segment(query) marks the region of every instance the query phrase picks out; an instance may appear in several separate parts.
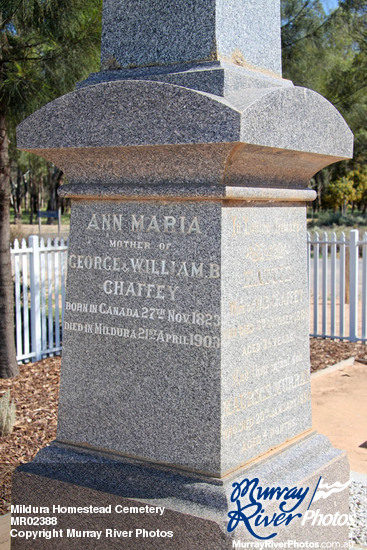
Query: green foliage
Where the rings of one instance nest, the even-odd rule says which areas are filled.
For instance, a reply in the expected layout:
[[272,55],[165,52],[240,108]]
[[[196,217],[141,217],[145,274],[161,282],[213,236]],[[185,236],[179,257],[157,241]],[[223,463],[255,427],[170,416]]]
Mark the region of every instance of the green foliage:
[[316,218],[308,222],[308,229],[316,229],[324,227],[342,227],[340,226],[351,227],[366,226],[367,222],[366,218],[362,216],[357,216],[349,214],[343,214],[340,212],[333,212],[328,211],[324,212],[320,212]]
[[[22,211],[20,219],[16,220],[15,219],[14,212],[11,212],[10,217],[11,223],[15,223],[17,221],[18,223],[25,224],[29,224],[29,215],[26,211]],[[66,213],[61,215],[61,224],[64,225],[69,225],[70,223],[70,213]],[[41,218],[41,225],[43,226],[47,226],[48,219],[46,218]],[[35,215],[33,223],[35,226],[38,226],[38,220]],[[37,227],[36,227],[35,231],[38,231]],[[57,222],[57,220],[55,220],[55,225]],[[47,210],[43,210],[41,211],[45,211]]]
[[10,401],[10,390],[7,390],[3,396],[0,400],[0,436],[5,436],[11,434],[13,430],[15,422],[16,410],[14,400]]
[[86,76],[90,71],[98,67],[98,48],[101,30],[101,0],[0,0],[0,103],[10,119],[16,123],[44,103],[72,89],[77,79]]
[[346,211],[346,208],[348,204],[356,200],[356,191],[353,185],[353,181],[346,177],[342,177],[342,178],[331,183],[328,186],[324,197],[324,201],[326,206],[333,209],[334,211],[338,208],[342,208],[345,215]]
[[[11,377],[17,374],[14,339],[13,320],[9,242],[9,204],[11,200],[19,217],[22,206],[22,186],[26,197],[31,196],[31,216],[42,200],[43,178],[47,180],[49,192],[47,203],[53,209],[57,200],[56,191],[61,182],[62,173],[47,166],[45,171],[40,164],[26,170],[30,176],[27,181],[22,173],[20,157],[15,147],[15,127],[24,117],[56,97],[73,89],[75,82],[87,76],[89,72],[98,69],[99,48],[101,31],[101,16],[102,0],[0,0],[0,210],[1,214],[0,249],[0,289],[3,315],[0,330],[0,344],[2,352],[0,356],[0,376]],[[58,133],[56,123],[53,132]]]
[[91,71],[98,70],[100,51],[102,0],[0,0],[0,110],[6,114],[6,122],[9,141],[9,155],[12,165],[12,188],[22,186],[17,171],[23,174],[28,173],[28,192],[37,197],[39,189],[50,188],[50,196],[54,191],[50,176],[50,164],[44,160],[20,151],[16,149],[15,127],[22,119],[53,99],[72,90],[76,82],[88,76]]
[[350,170],[362,170],[367,163],[367,36],[367,6],[365,0],[341,0],[337,9],[327,15],[319,0],[282,0],[282,32],[283,76],[293,81],[295,85],[305,86],[319,92],[336,106],[348,123],[355,136],[355,148],[353,160],[337,164],[327,169],[329,176],[325,178],[335,182],[346,176]]
[[356,201],[358,204],[359,208],[363,207],[365,209],[367,205],[367,173],[366,169],[364,170],[354,170],[348,173],[348,180],[351,181],[355,190],[356,197]]
[[339,208],[343,210],[343,214],[345,214],[348,205],[352,205],[354,210],[354,203],[356,203],[358,207],[362,212],[364,214],[367,208],[367,170],[354,170],[347,173],[348,175],[329,183],[323,196],[323,204],[326,208],[330,208],[334,210],[334,212]]

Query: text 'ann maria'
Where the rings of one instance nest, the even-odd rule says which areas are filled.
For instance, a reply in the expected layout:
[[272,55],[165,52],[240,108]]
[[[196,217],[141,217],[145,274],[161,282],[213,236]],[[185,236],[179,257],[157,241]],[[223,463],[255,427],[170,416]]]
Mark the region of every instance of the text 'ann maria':
[[[170,215],[158,217],[154,215],[150,216],[141,215],[137,216],[132,213],[130,221],[128,219],[128,229],[136,233],[165,233],[198,234],[202,233],[200,228],[198,219],[195,217],[189,219],[184,216],[176,217]],[[122,214],[101,214],[93,213],[88,225],[86,229],[91,229],[105,231],[125,231],[124,222],[125,216]]]

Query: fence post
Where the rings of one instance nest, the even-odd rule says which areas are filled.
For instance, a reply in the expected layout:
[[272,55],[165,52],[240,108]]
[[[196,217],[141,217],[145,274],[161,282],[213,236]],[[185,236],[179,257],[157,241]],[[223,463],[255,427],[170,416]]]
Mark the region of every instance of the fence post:
[[41,321],[40,298],[40,263],[39,240],[38,236],[31,236],[29,239],[29,244],[32,249],[32,253],[30,255],[30,283],[31,305],[31,342],[32,352],[36,354],[32,359],[33,362],[41,359]]
[[362,332],[361,336],[364,341],[366,340],[367,310],[367,252],[366,248],[367,242],[367,232],[364,232],[362,239],[362,299]]
[[314,256],[314,282],[313,280],[314,287],[313,298],[314,302],[313,306],[314,310],[313,321],[313,327],[314,336],[317,337],[319,333],[318,330],[318,308],[319,286],[319,235],[317,231],[315,234],[314,248],[313,246]]
[[[342,232],[340,238],[340,252],[339,265],[340,279],[339,283],[340,285],[339,289],[340,303],[339,331],[340,337],[344,337],[345,312],[346,294],[346,270],[349,274],[349,265],[346,266],[346,250],[347,248],[345,242],[346,241],[344,232]],[[348,291],[349,293],[349,286]]]
[[328,236],[325,231],[323,235],[322,254],[322,336],[326,338],[327,332],[327,323],[328,301]]
[[359,237],[359,230],[350,230],[350,254],[349,265],[350,279],[349,283],[350,287],[350,334],[349,341],[357,341],[358,321],[358,265],[359,249],[358,245]]
[[19,240],[15,238],[13,248],[14,252],[13,256],[14,260],[14,279],[15,309],[16,338],[16,350],[17,356],[23,355],[22,327],[21,306],[21,291],[20,268],[20,256],[18,252],[19,250]]
[[60,239],[61,233],[61,207],[59,207],[58,210],[58,236]]
[[336,331],[336,282],[337,260],[337,240],[336,233],[333,231],[331,239],[331,288],[331,307],[330,314],[331,312],[330,335],[334,339]]

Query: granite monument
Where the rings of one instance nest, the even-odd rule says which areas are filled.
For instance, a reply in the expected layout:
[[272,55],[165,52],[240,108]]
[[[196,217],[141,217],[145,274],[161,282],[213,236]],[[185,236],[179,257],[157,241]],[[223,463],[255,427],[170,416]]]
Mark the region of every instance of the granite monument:
[[[37,548],[80,548],[81,539],[94,538],[93,548],[149,548],[220,550],[262,540],[309,542],[348,541],[346,485],[349,473],[345,453],[333,449],[326,438],[313,432],[311,422],[306,235],[306,203],[316,196],[306,185],[319,169],[352,156],[352,134],[337,110],[315,91],[296,87],[281,76],[280,15],[278,0],[189,0],[104,0],[101,69],[79,85],[76,90],[46,105],[20,124],[17,135],[18,147],[56,163],[70,180],[60,195],[72,198],[67,287],[63,333],[63,354],[57,439],[28,464],[17,469],[13,481],[14,510],[21,514],[24,506],[45,506],[58,521],[44,528],[52,534],[37,536]],[[14,535],[13,548],[34,548],[34,541]],[[75,512],[78,507],[88,508],[89,512]]]

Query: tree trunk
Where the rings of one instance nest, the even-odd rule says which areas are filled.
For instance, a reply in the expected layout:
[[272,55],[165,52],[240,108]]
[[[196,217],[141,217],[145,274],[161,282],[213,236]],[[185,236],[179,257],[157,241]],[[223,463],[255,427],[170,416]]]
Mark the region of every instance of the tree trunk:
[[37,208],[38,210],[42,210],[43,206],[43,181],[42,177],[39,178],[38,193],[38,197]]
[[16,210],[15,221],[17,222],[21,222],[22,202],[22,175],[21,171],[18,166],[17,172],[17,176],[16,195]]
[[28,182],[26,177],[24,176],[21,178],[23,179],[24,191],[24,208],[26,212],[28,212],[29,206],[29,182]]
[[[60,187],[60,183],[63,177],[63,172],[59,169],[50,165],[48,171],[48,177],[49,199],[47,205],[47,211],[54,211],[58,210],[59,206],[59,199],[57,193],[58,188]],[[50,225],[54,223],[54,219],[48,217],[47,224]]]
[[10,244],[10,167],[8,155],[8,141],[5,112],[4,108],[0,104],[0,378],[10,378],[18,375],[19,371],[16,358],[14,331],[14,308],[13,285],[11,269]]

